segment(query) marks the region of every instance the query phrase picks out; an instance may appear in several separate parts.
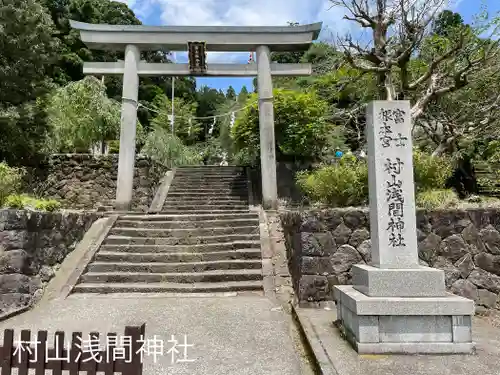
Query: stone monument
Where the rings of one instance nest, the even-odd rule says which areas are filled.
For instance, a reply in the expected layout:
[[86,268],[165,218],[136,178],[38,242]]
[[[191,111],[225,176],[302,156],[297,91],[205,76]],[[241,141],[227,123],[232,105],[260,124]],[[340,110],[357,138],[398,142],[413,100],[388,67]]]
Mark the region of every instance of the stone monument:
[[359,353],[472,353],[476,348],[472,341],[471,320],[474,310],[474,301],[446,292],[444,271],[419,265],[417,242],[411,134],[410,104],[406,101],[374,101],[367,108],[368,167],[369,173],[370,224],[372,247],[372,265],[354,265],[352,271],[353,275],[352,284],[335,286],[334,295],[337,306],[337,314],[348,339]]

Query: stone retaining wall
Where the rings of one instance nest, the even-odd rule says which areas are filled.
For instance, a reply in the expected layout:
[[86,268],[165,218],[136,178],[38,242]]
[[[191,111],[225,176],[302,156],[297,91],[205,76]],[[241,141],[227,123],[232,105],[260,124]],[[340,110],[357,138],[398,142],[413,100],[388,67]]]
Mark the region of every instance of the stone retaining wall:
[[92,224],[98,217],[98,213],[54,213],[7,209],[2,209],[0,213],[0,314],[34,303],[41,297],[44,285],[52,278],[59,265],[64,259],[75,247]]
[[[43,167],[44,171],[38,171],[37,175],[46,177],[34,184],[38,192],[45,197],[59,200],[64,208],[79,209],[92,209],[102,206],[113,205],[116,193],[116,185],[118,166],[118,154],[95,156],[88,154],[58,154],[51,156],[47,165]],[[145,212],[151,203],[158,186],[167,169],[146,157],[138,156],[135,165],[134,190],[132,209]]]
[[[495,308],[500,300],[500,209],[470,209],[462,210],[417,211],[417,230],[419,257],[421,264],[445,270],[447,290],[474,300],[479,307]],[[313,302],[333,300],[332,292],[334,284],[351,284],[351,266],[358,263],[371,264],[371,248],[369,214],[366,209],[332,209],[326,210],[295,212],[288,211],[281,214],[290,270],[292,275],[295,290],[301,302]]]

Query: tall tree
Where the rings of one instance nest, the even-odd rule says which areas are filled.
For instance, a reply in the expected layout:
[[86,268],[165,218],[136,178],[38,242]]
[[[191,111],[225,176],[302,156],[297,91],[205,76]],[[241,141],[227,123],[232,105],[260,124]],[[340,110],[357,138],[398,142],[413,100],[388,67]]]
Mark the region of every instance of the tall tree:
[[51,130],[47,140],[46,147],[49,152],[63,152],[88,151],[90,147],[96,144],[100,144],[103,151],[106,141],[117,139],[120,123],[120,104],[106,96],[105,87],[97,78],[89,76],[80,81],[73,82],[64,87],[58,89],[50,99],[47,109],[49,123]]
[[440,36],[448,36],[453,29],[464,25],[464,21],[462,17],[459,13],[453,12],[449,10],[445,10],[438,14],[436,18],[433,22],[432,28],[432,32]]
[[[182,99],[178,98],[174,100],[174,134],[183,141],[188,144],[194,143],[200,135],[201,129],[199,122],[195,120],[197,103],[193,102],[188,102]],[[153,128],[162,128],[171,131],[171,123],[170,119],[171,113],[171,100],[166,96],[162,94],[157,96],[154,100],[152,104],[155,111],[155,115],[151,122]]]
[[56,58],[57,41],[52,38],[54,31],[54,26],[50,16],[40,2],[36,0],[1,0],[0,5],[0,158],[14,164],[25,164],[39,152],[47,129],[44,108],[44,96],[52,86],[51,81],[47,74]]
[[[498,58],[498,42],[487,41],[478,37],[491,25],[491,19],[483,19],[482,25],[473,29],[463,26],[456,29],[452,36],[437,40],[431,38],[443,38],[439,36],[431,36],[431,25],[444,0],[429,0],[421,3],[410,0],[329,0],[335,5],[343,7],[346,12],[345,18],[372,32],[372,40],[367,47],[355,41],[351,34],[340,41],[346,59],[353,67],[369,74],[373,74],[378,80],[379,98],[391,100],[398,98],[409,98],[412,102],[411,113],[413,120],[420,118],[432,102],[466,87],[469,83],[469,78],[475,73],[486,67],[490,61]],[[413,69],[413,58],[416,54],[420,58],[419,69]],[[433,43],[437,48],[426,49],[426,43]],[[498,32],[498,27],[492,31]]]
[[[214,89],[207,86],[203,86],[197,93],[197,100],[198,105],[197,112],[197,117],[210,117],[216,115],[217,109],[220,105],[220,104],[225,102],[226,98],[223,92],[219,90]],[[213,127],[213,135],[218,134],[218,128],[216,119],[215,124],[213,119],[209,118],[200,120],[200,124],[201,123],[204,130],[204,134],[203,141],[207,135],[208,137],[209,129]]]
[[233,100],[233,102],[236,98],[236,93],[233,87],[231,86],[229,86],[226,93],[226,98],[229,100]]
[[0,8],[0,106],[18,105],[34,99],[48,91],[50,81],[47,76],[47,72],[56,57],[57,42],[51,37],[54,32],[53,22],[43,6],[37,0],[1,0]]
[[248,89],[247,89],[245,85],[241,88],[239,95],[238,93],[238,99],[237,99],[239,103],[244,103],[247,99],[249,95]]

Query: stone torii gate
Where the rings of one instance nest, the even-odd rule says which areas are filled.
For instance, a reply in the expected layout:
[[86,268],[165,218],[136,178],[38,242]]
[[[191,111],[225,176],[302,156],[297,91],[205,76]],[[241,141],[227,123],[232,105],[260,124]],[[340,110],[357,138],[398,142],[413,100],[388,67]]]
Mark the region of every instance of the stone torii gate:
[[[117,51],[125,51],[124,61],[112,62],[85,62],[83,69],[84,74],[97,75],[123,75],[122,110],[118,175],[115,208],[119,210],[128,210],[132,201],[135,153],[139,76],[229,76],[234,77],[257,76],[258,83],[260,142],[263,205],[265,209],[277,209],[277,193],[272,76],[306,76],[312,73],[311,64],[284,64],[272,63],[270,59],[270,51],[285,52],[306,51],[321,31],[322,23],[297,26],[249,27],[227,26],[156,26],[92,24],[70,21],[72,28],[80,31],[81,40],[91,49]],[[220,51],[233,52],[256,52],[258,64],[215,64],[205,65],[205,50],[201,56],[192,48],[193,44],[212,52]],[[190,57],[190,64],[148,63],[140,60],[140,51],[189,51],[191,58],[194,51],[198,65],[194,67]]]

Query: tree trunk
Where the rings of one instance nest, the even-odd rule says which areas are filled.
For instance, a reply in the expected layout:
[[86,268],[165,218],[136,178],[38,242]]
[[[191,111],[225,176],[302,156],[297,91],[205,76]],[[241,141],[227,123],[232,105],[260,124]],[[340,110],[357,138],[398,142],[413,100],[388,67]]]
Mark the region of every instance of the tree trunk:
[[441,142],[432,154],[432,157],[438,157],[443,155],[447,153],[450,154],[455,150],[454,143],[455,139],[454,137],[450,137],[450,138],[441,141]]

